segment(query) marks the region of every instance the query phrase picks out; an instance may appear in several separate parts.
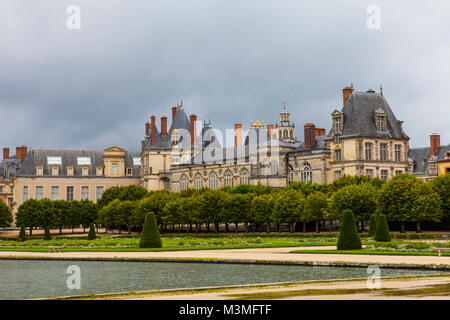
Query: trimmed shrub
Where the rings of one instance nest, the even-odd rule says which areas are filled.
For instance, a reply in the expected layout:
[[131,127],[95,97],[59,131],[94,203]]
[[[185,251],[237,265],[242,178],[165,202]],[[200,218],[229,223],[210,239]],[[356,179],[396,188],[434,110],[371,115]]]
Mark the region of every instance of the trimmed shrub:
[[386,216],[382,214],[381,213],[378,217],[377,226],[374,238],[375,242],[376,241],[388,242],[392,240],[390,235],[388,226]]
[[350,250],[361,249],[362,247],[361,241],[359,236],[357,227],[355,223],[355,219],[352,211],[347,209],[343,213],[343,219],[339,236],[337,244],[337,250]]
[[96,234],[93,222],[90,226],[89,232],[87,238],[87,240],[92,240],[96,239]]
[[147,213],[144,224],[143,229],[140,240],[139,245],[140,248],[162,248],[162,243],[159,231],[158,230],[155,215],[151,212]]
[[369,227],[368,234],[369,237],[373,237],[375,235],[377,223],[377,219],[375,215],[371,215],[370,219],[370,223]]
[[20,229],[18,240],[19,241],[26,241],[27,239],[25,228],[23,225]]
[[51,236],[49,227],[47,227],[49,226],[45,227],[44,238],[44,240],[51,240]]

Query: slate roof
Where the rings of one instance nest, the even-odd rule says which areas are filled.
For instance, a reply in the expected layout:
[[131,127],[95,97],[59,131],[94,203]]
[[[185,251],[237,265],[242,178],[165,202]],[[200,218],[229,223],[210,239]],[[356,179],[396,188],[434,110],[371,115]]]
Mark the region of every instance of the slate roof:
[[20,159],[16,159],[12,157],[9,157],[11,158],[1,160],[0,163],[0,180],[1,180],[14,177],[16,175],[17,171],[20,167]]
[[[378,93],[358,92],[353,92],[348,99],[342,110],[344,117],[344,127],[342,137],[351,136],[358,136],[380,138],[387,138],[410,139],[403,130],[400,123],[395,116],[383,95]],[[375,112],[381,108],[386,112],[387,120],[387,132],[377,131],[375,119]],[[332,139],[333,133],[331,129],[328,135],[328,139]]]
[[[104,160],[103,156],[104,150],[71,150],[49,149],[31,149],[28,153],[21,167],[17,173],[17,176],[36,176],[36,167],[42,164],[44,169],[43,176],[51,176],[51,166],[47,162],[47,157],[61,157],[62,165],[60,169],[59,176],[65,176],[67,172],[67,166],[74,166],[74,176],[82,176],[82,166],[78,164],[77,157],[89,157],[91,162],[89,172],[89,176],[96,176],[96,167],[104,165]],[[133,166],[133,176],[139,176],[139,166],[134,166],[133,158],[140,158],[140,154],[139,151],[125,151],[125,167],[129,166]]]
[[435,157],[436,155],[438,161],[447,160],[449,159],[445,157],[448,152],[450,152],[450,144],[446,146],[439,146],[435,154]]
[[[320,136],[316,136],[315,139],[315,146],[311,149],[314,150],[323,150],[327,149],[326,141],[327,137],[326,135],[322,135]],[[301,142],[299,146],[297,147],[295,151],[297,152],[306,151],[310,151],[305,149],[304,142]]]
[[409,149],[408,156],[408,158],[414,161],[414,166],[413,173],[416,174],[428,174],[429,170],[428,161],[430,157],[430,150],[429,146],[424,148],[413,148]]
[[181,129],[190,130],[190,123],[182,105],[178,105],[177,107],[177,111],[175,117],[172,122],[169,132],[171,132],[173,128]]

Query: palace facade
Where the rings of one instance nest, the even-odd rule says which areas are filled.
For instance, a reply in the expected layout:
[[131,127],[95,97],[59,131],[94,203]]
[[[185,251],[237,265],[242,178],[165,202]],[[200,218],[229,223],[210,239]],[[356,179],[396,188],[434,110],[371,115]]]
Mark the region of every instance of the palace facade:
[[[299,141],[295,135],[295,127],[285,103],[279,115],[279,123],[252,122],[247,129],[240,123],[236,123],[230,135],[219,133],[210,122],[199,123],[195,114],[187,114],[182,102],[172,108],[170,128],[167,116],[162,116],[158,128],[154,114],[145,125],[145,134],[141,142],[141,151],[128,151],[115,146],[102,150],[74,150],[32,149],[28,152],[26,146],[18,147],[14,156],[9,156],[9,148],[4,148],[3,160],[0,164],[0,199],[8,203],[14,212],[26,200],[32,198],[38,199],[42,198],[72,200],[89,199],[96,202],[107,188],[134,184],[143,186],[149,190],[168,190],[176,192],[190,188],[216,188],[246,184],[286,187],[291,182],[300,181],[323,184],[332,182],[343,175],[365,175],[388,180],[397,174],[408,172],[426,180],[434,178],[439,174],[450,174],[450,145],[441,147],[439,135],[433,134],[430,138],[430,148],[409,149],[409,138],[403,129],[403,122],[397,119],[382,92],[378,93],[371,89],[365,92],[356,92],[352,86],[342,89],[342,105],[330,113],[330,129],[318,128],[312,123],[303,124],[304,141]],[[231,144],[223,141],[222,136],[232,140]]]

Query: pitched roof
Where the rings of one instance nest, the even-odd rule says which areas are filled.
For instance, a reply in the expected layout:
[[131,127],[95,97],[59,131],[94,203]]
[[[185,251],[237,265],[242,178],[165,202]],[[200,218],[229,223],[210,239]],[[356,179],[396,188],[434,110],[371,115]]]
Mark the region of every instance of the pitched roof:
[[436,156],[438,161],[447,160],[449,159],[445,157],[448,152],[450,152],[450,144],[446,146],[439,146],[437,150],[436,151],[435,156]]
[[429,172],[428,161],[430,157],[430,150],[429,146],[424,148],[417,148],[409,149],[408,156],[408,158],[414,161],[413,173],[416,174],[426,174]]
[[[409,138],[403,130],[400,121],[398,121],[383,95],[377,93],[359,92],[353,92],[349,97],[342,110],[344,117],[344,127],[342,137],[349,136],[357,136],[381,138],[386,138],[409,139]],[[387,128],[386,132],[379,131],[376,126],[375,117],[375,113],[380,109],[386,112],[387,122]],[[328,139],[333,136],[332,129],[328,135]]]
[[190,130],[190,123],[182,105],[178,105],[177,107],[177,111],[175,117],[172,122],[169,132],[171,132],[173,128],[181,129]]
[[[60,176],[64,176],[67,172],[66,168],[69,166],[74,166],[74,176],[81,176],[82,174],[81,170],[83,166],[78,164],[78,158],[81,157],[90,158],[90,165],[89,176],[96,176],[96,166],[104,166],[103,150],[73,150],[51,149],[31,149],[28,153],[21,167],[17,172],[17,176],[35,176],[36,172],[36,168],[38,165],[42,165],[44,170],[43,175],[46,176],[51,175],[51,165],[48,164],[48,157],[61,157],[61,167]],[[139,176],[139,166],[134,166],[133,158],[140,158],[140,153],[137,151],[125,151],[125,166],[133,166],[133,176]]]

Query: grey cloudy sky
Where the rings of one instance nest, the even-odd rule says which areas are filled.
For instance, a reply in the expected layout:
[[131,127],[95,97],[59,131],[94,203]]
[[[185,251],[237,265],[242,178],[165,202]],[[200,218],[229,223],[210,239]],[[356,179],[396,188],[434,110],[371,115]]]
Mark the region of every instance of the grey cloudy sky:
[[[114,145],[137,150],[144,133],[144,125],[151,115],[171,117],[170,107],[182,99],[187,112],[197,114],[200,120],[211,120],[218,129],[232,128],[235,122],[242,122],[246,126],[252,120],[277,121],[282,101],[286,101],[299,138],[303,138],[303,125],[308,122],[330,129],[330,112],[342,106],[342,88],[352,82],[356,90],[378,89],[382,83],[385,96],[398,119],[405,121],[404,127],[411,140],[411,146],[428,146],[431,132],[441,133],[442,144],[450,143],[450,1],[391,1],[209,0],[114,0],[38,0],[0,0],[0,147],[23,145],[52,148],[104,148]],[[66,9],[71,3],[81,7],[81,30],[68,30]],[[366,10],[369,5],[378,5],[381,9],[381,30],[369,30],[366,26],[367,15]]]

